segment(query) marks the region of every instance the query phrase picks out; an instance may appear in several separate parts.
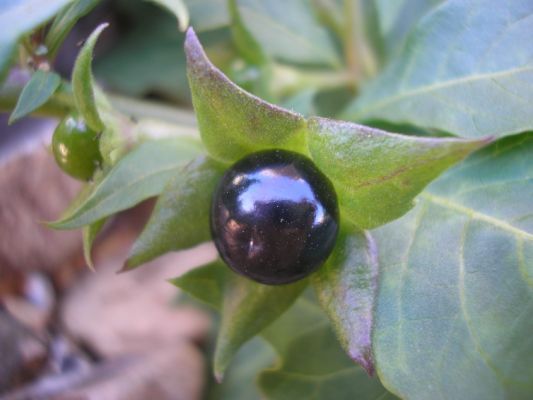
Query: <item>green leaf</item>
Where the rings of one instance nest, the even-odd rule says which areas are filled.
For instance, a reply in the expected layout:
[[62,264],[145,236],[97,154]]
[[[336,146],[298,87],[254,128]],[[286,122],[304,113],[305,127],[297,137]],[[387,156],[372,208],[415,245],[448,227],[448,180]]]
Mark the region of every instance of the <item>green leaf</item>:
[[214,358],[214,370],[217,380],[221,381],[224,373],[232,358],[243,344],[258,334],[287,310],[307,286],[307,280],[302,280],[296,283],[286,285],[270,286],[257,283],[232,272],[222,261],[218,260],[209,265],[193,270],[172,281],[177,286],[194,297],[220,310],[222,315],[221,325],[219,330]]
[[375,0],[375,4],[380,22],[379,27],[385,46],[385,54],[389,59],[396,55],[403,48],[407,36],[419,20],[433,9],[445,0],[398,0],[394,1],[386,0]]
[[194,105],[203,142],[211,155],[216,159],[225,162],[232,162],[253,151],[270,148],[284,148],[290,150],[305,151],[305,122],[303,116],[288,111],[266,102],[244,91],[234,84],[208,60],[194,31],[190,28],[187,32],[185,51],[187,56],[188,74]]
[[340,234],[334,251],[325,264],[312,277],[312,282],[315,289],[320,303],[332,322],[338,338],[342,346],[351,359],[359,363],[370,375],[374,375],[374,363],[371,345],[371,335],[373,324],[373,314],[377,289],[378,266],[377,261],[377,248],[370,234],[357,231],[352,228],[344,226]]
[[415,196],[430,182],[447,168],[489,142],[488,140],[469,141],[460,139],[415,137],[389,133],[360,125],[314,117],[309,120],[309,151],[315,163],[335,183],[343,217],[347,218],[360,228],[374,228],[399,217],[412,208]]
[[76,0],[71,4],[64,8],[55,18],[46,35],[45,44],[48,49],[50,55],[53,57],[57,52],[64,40],[78,20],[87,14],[98,4],[100,0]]
[[247,29],[242,20],[237,3],[237,0],[228,0],[228,6],[232,21],[231,28],[233,39],[235,44],[243,58],[248,62],[252,64],[259,65],[266,63],[267,59],[260,45],[250,33]]
[[225,281],[231,273],[226,266],[218,260],[204,266],[192,269],[181,276],[172,280],[170,282],[196,299],[218,310],[222,307]]
[[131,269],[138,266],[167,252],[188,248],[211,239],[209,224],[209,214],[211,206],[211,200],[215,187],[222,175],[223,168],[212,160],[201,156],[178,172],[173,172],[173,178],[168,184],[159,198],[149,221],[140,236],[134,244],[124,269]]
[[533,164],[530,157],[533,152],[533,134],[529,133],[500,141],[473,156],[440,178],[423,194],[417,207],[404,217],[373,232],[379,246],[380,280],[373,344],[379,376],[389,389],[403,398],[441,398],[482,399],[528,399],[533,391],[533,343],[531,334],[533,329]]
[[84,226],[82,230],[83,246],[83,250],[84,258],[86,263],[89,268],[94,271],[94,265],[91,253],[93,244],[96,237],[100,232],[104,226],[108,218],[103,218],[91,224]]
[[256,384],[256,377],[262,370],[271,366],[275,360],[276,354],[270,345],[263,338],[257,337],[244,344],[236,355],[232,363],[224,375],[224,379],[221,383],[214,385],[210,385],[206,400],[246,400],[261,399],[261,394]]
[[388,399],[396,398],[386,391],[377,379],[370,378],[360,367],[352,362],[341,349],[327,320],[314,301],[301,297],[290,309],[273,324],[263,332],[264,337],[273,345],[280,357],[280,361],[275,368],[264,371],[259,377],[258,383],[263,394],[270,400],[315,399],[319,400]]
[[72,1],[70,0],[48,0],[44,2],[41,0],[3,0],[0,4],[0,83],[2,82],[10,65],[13,61],[19,39],[28,32],[44,23],[52,17],[63,7]]
[[101,181],[97,183],[81,204],[67,212],[61,220],[48,224],[57,229],[74,229],[90,224],[117,212],[131,207],[145,199],[160,194],[167,182],[173,177],[179,174],[180,169],[200,152],[199,146],[194,142],[173,138],[148,141],[140,145],[120,160]]
[[11,124],[34,111],[47,102],[60,86],[61,82],[61,77],[55,73],[39,70],[34,73],[29,81],[24,87],[18,100],[16,106],[9,119],[9,124]]
[[184,0],[187,6],[191,17],[191,25],[199,32],[221,28],[230,24],[230,18],[226,0]]
[[[214,371],[216,379],[221,381],[224,373],[232,358],[243,344],[258,334],[287,310],[307,286],[307,280],[302,280],[292,284],[272,286],[260,284],[236,274],[232,273],[225,282],[224,293],[224,299],[221,312],[222,318],[217,340],[214,358]],[[227,268],[221,263],[220,268]]]
[[281,0],[271,0],[267,2],[259,0],[236,0],[237,8],[244,27],[255,39],[267,55],[282,61],[299,64],[318,65],[323,65],[339,67],[340,61],[334,45],[325,28],[320,25],[315,17],[309,0],[293,0],[288,2]]
[[328,27],[340,37],[344,35],[345,22],[344,1],[342,0],[312,0],[312,4],[319,19],[324,25]]
[[[186,74],[186,66],[184,54],[179,49],[183,42],[183,37],[176,29],[174,20],[170,18],[156,18],[147,16],[145,22],[136,24],[131,31],[124,35],[118,43],[113,47],[113,51],[99,57],[94,66],[95,76],[107,86],[114,90],[130,96],[142,97],[151,93],[180,102],[190,103],[190,97]],[[138,57],[140,53],[144,57]]]
[[395,123],[404,123],[447,132],[464,137],[479,137],[487,135],[503,136],[522,132],[533,128],[533,116],[531,109],[533,102],[531,87],[533,83],[533,48],[529,43],[529,36],[533,29],[533,2],[518,0],[501,1],[497,0],[451,0],[444,3],[420,21],[409,37],[406,45],[401,53],[377,79],[366,87],[359,98],[343,113],[342,118],[356,120],[384,120]]
[[[277,366],[262,373],[258,382],[261,390],[267,399],[302,399],[306,398],[346,400],[355,398],[366,399],[391,399],[395,398],[385,390],[377,379],[372,379],[343,352],[338,343],[326,317],[311,294],[300,296],[292,306],[260,333],[273,346],[279,358]],[[172,281],[184,291],[218,309],[221,307],[223,290],[228,287],[228,283],[234,274],[219,261],[209,265],[195,269]],[[245,345],[237,354],[233,366],[237,363],[248,345]],[[255,319],[263,318],[263,307],[255,311]],[[232,316],[238,319],[241,315],[240,310]],[[231,319],[231,314],[226,314],[226,319]],[[250,364],[243,364],[245,369]]]
[[187,7],[184,2],[184,0],[149,0],[158,4],[162,7],[166,9],[174,14],[178,20],[179,24],[179,28],[182,32],[186,30],[189,24],[189,13]]
[[72,85],[76,107],[83,117],[89,127],[95,131],[100,132],[105,128],[96,104],[96,95],[94,85],[91,65],[92,61],[94,47],[98,38],[101,33],[108,25],[106,22],[98,26],[89,37],[80,51],[75,63],[72,75]]
[[306,116],[312,115],[316,113],[315,108],[314,102],[317,95],[317,90],[313,88],[309,88],[301,91],[287,98],[283,102],[283,107]]

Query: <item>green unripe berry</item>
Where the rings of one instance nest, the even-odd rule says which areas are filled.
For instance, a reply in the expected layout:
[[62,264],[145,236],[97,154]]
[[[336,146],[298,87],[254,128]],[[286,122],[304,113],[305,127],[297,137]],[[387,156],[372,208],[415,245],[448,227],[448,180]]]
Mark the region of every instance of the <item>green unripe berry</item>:
[[98,133],[92,130],[87,126],[82,118],[74,115],[69,115],[60,122],[54,132],[52,140],[52,148],[55,159],[60,168],[66,173],[74,178],[87,181],[91,179],[94,173],[101,163],[102,159],[99,148]]

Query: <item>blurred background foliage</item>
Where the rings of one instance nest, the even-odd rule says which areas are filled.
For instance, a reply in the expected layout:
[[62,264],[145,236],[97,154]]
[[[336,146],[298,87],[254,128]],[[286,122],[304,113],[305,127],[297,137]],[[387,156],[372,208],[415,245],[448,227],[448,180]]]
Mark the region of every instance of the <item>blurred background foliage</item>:
[[[190,16],[190,24],[195,28],[212,62],[241,87],[263,98],[307,115],[335,116],[356,93],[356,88],[380,68],[375,50],[382,46],[367,47],[366,59],[352,53],[357,44],[353,43],[350,16],[346,14],[346,2],[334,0],[299,0],[286,3],[278,0],[266,2],[251,0],[224,1],[220,0],[185,0]],[[184,34],[176,28],[176,18],[152,3],[141,1],[116,0],[103,2],[85,19],[108,20],[113,23],[99,45],[94,65],[95,77],[108,91],[129,96],[161,100],[190,108],[190,95],[187,82],[183,49]],[[389,15],[389,29],[401,31],[395,24],[394,17]],[[390,34],[396,47],[402,36],[395,32]],[[366,13],[376,13],[378,6],[372,5]],[[66,64],[62,69],[66,73],[69,69]],[[77,38],[70,43],[77,44]]]

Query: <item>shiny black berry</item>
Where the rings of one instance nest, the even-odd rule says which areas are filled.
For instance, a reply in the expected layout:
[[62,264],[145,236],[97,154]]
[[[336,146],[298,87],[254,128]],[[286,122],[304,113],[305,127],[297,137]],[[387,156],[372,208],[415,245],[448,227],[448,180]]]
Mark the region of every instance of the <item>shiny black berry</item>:
[[330,181],[309,159],[297,153],[281,150],[268,150],[249,155],[236,163],[226,172],[214,194],[211,212],[211,230],[214,242],[222,258],[231,269],[247,277],[265,284],[285,284],[304,278],[323,264],[333,249],[339,228],[339,214],[336,194]]

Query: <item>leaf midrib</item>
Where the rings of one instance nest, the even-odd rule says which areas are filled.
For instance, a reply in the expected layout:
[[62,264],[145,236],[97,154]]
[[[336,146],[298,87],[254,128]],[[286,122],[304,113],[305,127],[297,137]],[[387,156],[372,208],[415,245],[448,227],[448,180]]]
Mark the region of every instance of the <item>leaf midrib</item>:
[[420,196],[425,199],[443,207],[456,211],[469,216],[474,219],[480,220],[513,234],[518,237],[533,241],[533,234],[527,232],[513,226],[507,222],[475,210],[471,208],[453,201],[451,199],[425,192],[424,191]]
[[501,77],[508,77],[506,76],[526,72],[533,71],[533,66],[527,66],[525,67],[519,67],[504,71],[494,72],[482,74],[475,74],[438,83],[434,83],[427,86],[423,86],[415,89],[402,92],[375,103],[370,107],[357,111],[353,116],[356,118],[371,114],[374,111],[407,98],[430,93],[441,89],[463,84],[471,83],[477,81],[486,79],[491,80]]

